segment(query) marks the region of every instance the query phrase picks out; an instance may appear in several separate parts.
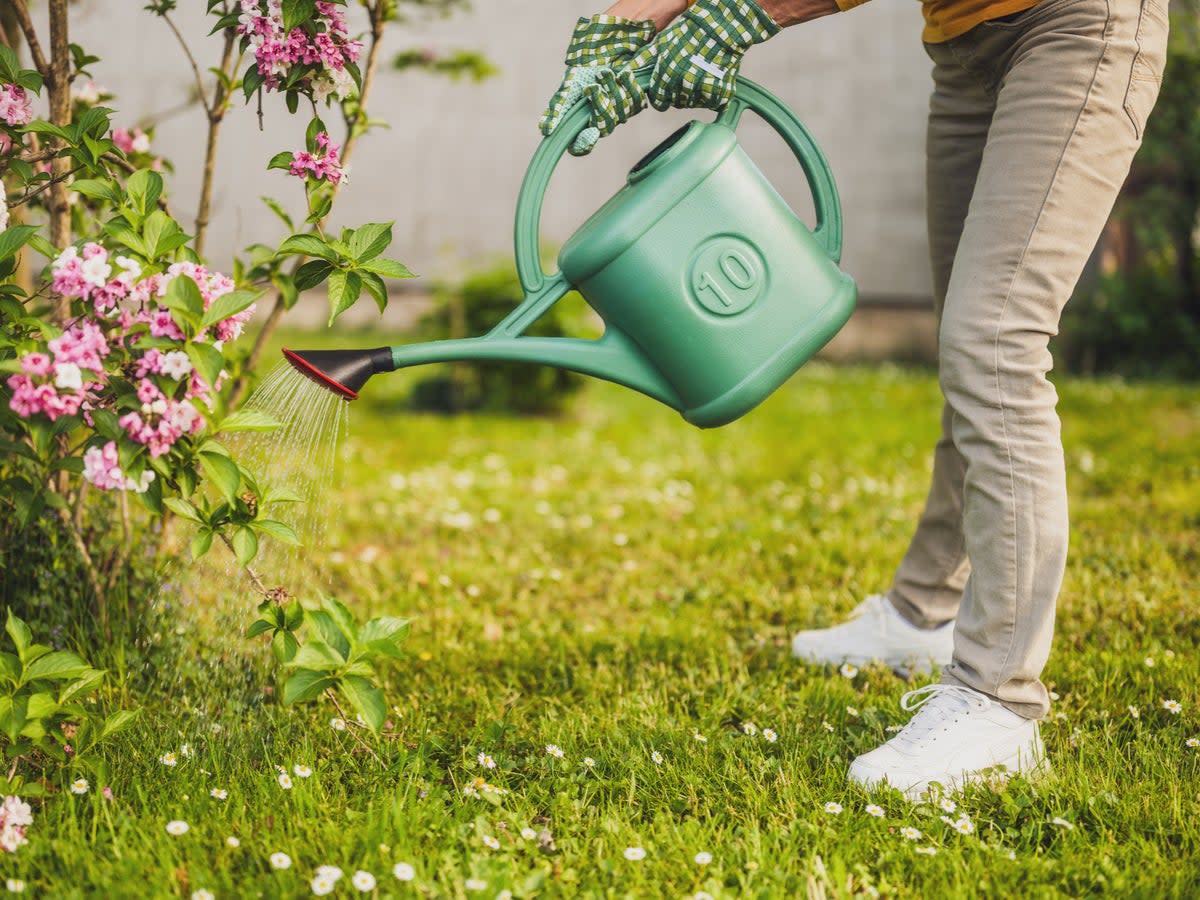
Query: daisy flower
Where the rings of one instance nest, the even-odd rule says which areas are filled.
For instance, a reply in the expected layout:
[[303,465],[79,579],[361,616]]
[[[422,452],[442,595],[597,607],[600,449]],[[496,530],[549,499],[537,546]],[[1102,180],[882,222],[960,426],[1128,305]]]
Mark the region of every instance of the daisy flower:
[[901,836],[908,840],[919,840],[922,836],[922,832],[914,827],[907,826],[900,829]]
[[651,754],[651,758],[653,762],[657,765],[662,765],[664,761],[662,754],[657,751],[653,751]]
[[545,748],[545,753],[561,760],[565,756],[564,751],[558,746],[554,744],[547,744]]
[[496,763],[493,757],[483,752],[480,752],[477,757],[478,764],[486,769],[496,769]]
[[930,846],[925,847],[919,847],[915,849],[915,852],[921,855],[932,856],[937,853],[937,848]]
[[277,779],[281,789],[289,790],[294,786],[290,776],[285,772],[280,772]]
[[394,865],[392,872],[396,879],[405,882],[412,881],[415,877],[415,868],[410,864],[402,862]]
[[180,751],[180,755],[186,758],[190,758],[192,755],[192,750],[189,744],[185,743],[186,744],[181,745]]
[[228,794],[227,790],[220,788],[214,788],[210,790],[210,795],[213,799],[222,800],[227,799]]
[[840,667],[839,671],[842,676],[848,679],[853,679],[857,675],[859,671],[857,667],[849,663],[845,663]]
[[520,832],[522,838],[526,840],[534,840],[537,836],[537,832],[533,828],[525,827]]
[[767,728],[762,731],[762,737],[769,743],[775,743],[778,739],[778,735],[772,728]]
[[1185,741],[1185,745],[1190,748],[1195,748],[1200,747],[1200,738],[1195,737],[1191,737]]
[[342,731],[346,730],[347,724],[345,720],[339,717],[332,717],[329,723],[331,728],[336,731]]
[[72,782],[70,789],[73,794],[81,795],[87,793],[89,788],[89,782],[83,778],[79,778]]
[[939,806],[945,813],[954,813],[957,809],[957,804],[952,799],[948,798],[942,798],[939,802]]
[[1051,820],[1051,824],[1070,830],[1074,830],[1075,825],[1069,821],[1061,817],[1056,817]]
[[713,858],[711,853],[705,851],[701,851],[696,854],[694,858],[695,863],[702,866],[707,865],[711,862]]
[[500,842],[496,837],[489,835],[483,835],[482,841],[486,847],[495,850],[500,848]]
[[301,764],[297,764],[293,766],[293,772],[297,777],[304,778],[308,778],[313,774],[313,770],[309,766]]
[[750,721],[742,723],[741,729],[744,733],[750,736],[755,736],[758,732],[758,727],[754,722]]
[[951,823],[951,827],[960,834],[968,835],[974,832],[975,828],[974,824],[965,816],[963,816]]
[[173,767],[177,765],[178,760],[176,754],[173,752],[168,751],[160,756],[159,759],[160,763],[169,767]]
[[230,848],[236,848],[240,847],[240,840],[235,836],[228,836],[225,840],[225,844]]
[[272,868],[279,870],[285,870],[291,867],[292,863],[290,856],[282,852],[274,852],[269,857],[269,862]]
[[177,836],[182,835],[188,832],[189,826],[187,822],[180,820],[171,820],[166,825],[166,829],[167,833],[173,836]]
[[885,814],[883,808],[875,804],[869,804],[865,806],[865,812],[870,816],[882,818]]
[[313,894],[317,896],[322,896],[330,894],[336,888],[336,881],[328,877],[317,875],[310,881],[310,887]]
[[833,801],[831,801],[824,804],[823,809],[827,814],[836,815],[842,813],[843,809],[842,805]]
[[465,889],[469,891],[476,892],[482,891],[486,889],[488,884],[486,880],[472,878],[465,881],[464,884]]
[[624,858],[631,861],[639,861],[644,859],[646,855],[646,851],[641,847],[627,847],[623,852]]
[[363,870],[357,870],[353,876],[351,882],[355,888],[361,892],[369,892],[374,890],[376,886],[376,879],[372,874]]
[[589,768],[594,768],[596,764],[595,759],[590,757],[586,757],[582,760],[584,765]]
[[846,709],[847,714],[851,717],[858,717],[860,714],[859,710],[855,707],[851,706],[847,706]]
[[11,878],[6,880],[6,888],[9,892],[16,893],[24,892],[25,888],[25,882],[20,879]]
[[1174,715],[1180,714],[1182,708],[1179,702],[1171,699],[1164,699],[1161,703],[1162,708]]
[[195,891],[191,894],[191,900],[215,900],[214,894],[209,890],[201,888]]
[[708,740],[706,736],[699,732],[695,732],[693,735],[693,739],[698,742],[703,743],[707,743]]
[[1132,718],[1136,719],[1140,718],[1140,713],[1139,708],[1133,705],[1126,707]]

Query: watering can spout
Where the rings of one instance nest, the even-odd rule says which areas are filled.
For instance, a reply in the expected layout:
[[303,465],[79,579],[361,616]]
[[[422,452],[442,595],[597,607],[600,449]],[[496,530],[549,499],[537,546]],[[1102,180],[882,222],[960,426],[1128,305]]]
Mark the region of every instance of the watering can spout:
[[322,386],[350,400],[356,399],[361,388],[372,375],[393,370],[392,353],[389,347],[364,350],[313,350],[295,351],[283,348],[282,353],[293,367]]

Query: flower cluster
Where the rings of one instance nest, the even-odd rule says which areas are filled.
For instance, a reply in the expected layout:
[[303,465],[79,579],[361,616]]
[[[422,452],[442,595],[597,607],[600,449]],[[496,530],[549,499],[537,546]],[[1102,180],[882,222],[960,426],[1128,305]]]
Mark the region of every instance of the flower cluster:
[[346,178],[346,173],[341,163],[340,156],[341,147],[333,142],[328,133],[320,132],[315,137],[318,150],[316,154],[303,151],[295,153],[289,168],[290,174],[303,178],[311,177],[317,180],[324,180],[336,185]]
[[32,103],[28,92],[21,86],[14,84],[2,84],[0,88],[0,120],[10,126],[15,127],[27,125],[33,119]]
[[356,63],[363,47],[360,41],[350,39],[345,18],[339,3],[317,0],[309,29],[297,26],[285,31],[281,0],[241,0],[241,13],[237,30],[253,49],[258,72],[263,78],[266,89],[279,89],[295,66],[311,67],[311,72],[299,81],[300,86],[311,89],[315,100],[319,102],[329,97],[346,98],[356,90],[354,81],[347,67]]
[[[93,411],[104,407],[119,416],[117,422],[130,442],[146,447],[152,459],[166,455],[181,438],[197,434],[205,423],[197,404],[211,405],[224,373],[211,385],[194,367],[184,345],[185,335],[162,300],[176,278],[189,278],[199,290],[205,310],[235,287],[231,279],[192,262],[173,263],[165,272],[143,277],[139,263],[91,242],[80,248],[68,247],[52,262],[52,287],[59,295],[84,303],[85,315],[42,349],[21,356],[21,371],[9,377],[10,408],[24,419],[41,414],[52,420],[81,413],[90,425]],[[116,439],[92,446],[84,454],[84,479],[100,489],[145,492],[156,476],[150,470],[126,473],[120,462],[121,449]],[[238,337],[255,307],[221,319],[193,336],[192,343],[208,342],[219,350],[223,342]],[[131,386],[110,389],[109,373],[121,375],[120,384]],[[178,349],[171,348],[170,341],[179,341]]]
[[111,136],[113,141],[121,151],[127,155],[138,153],[148,153],[150,149],[150,138],[142,129],[134,127],[134,129],[118,128],[113,129]]
[[32,824],[32,815],[30,806],[18,797],[14,796],[6,796],[0,806],[0,849],[13,854],[21,846],[27,842],[26,833],[26,827]]

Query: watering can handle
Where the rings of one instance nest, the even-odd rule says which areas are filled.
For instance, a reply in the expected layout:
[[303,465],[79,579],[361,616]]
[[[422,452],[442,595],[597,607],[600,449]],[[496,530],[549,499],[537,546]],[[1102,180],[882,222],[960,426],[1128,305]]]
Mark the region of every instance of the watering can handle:
[[[835,264],[840,261],[842,246],[842,222],[839,196],[828,162],[807,129],[783,103],[759,85],[739,75],[734,96],[717,118],[718,123],[735,130],[744,111],[749,108],[771,125],[793,151],[804,172],[813,195],[817,224],[812,234]],[[527,324],[553,302],[551,295],[561,296],[567,290],[560,273],[550,277],[543,271],[540,255],[540,223],[543,200],[553,173],[570,145],[588,123],[587,101],[581,99],[566,115],[556,130],[540,144],[531,161],[518,197],[515,227],[515,258],[519,276],[527,298],[543,295],[547,301],[521,315],[522,324]],[[642,87],[648,86],[652,69],[644,68],[635,72]]]

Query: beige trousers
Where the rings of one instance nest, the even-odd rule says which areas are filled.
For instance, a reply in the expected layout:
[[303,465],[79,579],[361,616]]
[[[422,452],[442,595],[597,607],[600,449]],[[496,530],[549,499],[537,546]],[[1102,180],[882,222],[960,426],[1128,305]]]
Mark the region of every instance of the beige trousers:
[[927,149],[929,234],[939,328],[939,377],[945,402],[928,503],[888,596],[901,614],[912,623],[929,628],[956,618],[954,659],[942,679],[982,691],[1023,717],[1044,717],[1050,702],[1040,676],[1048,657],[1068,546],[1068,520],[1065,470],[1048,343],[1118,194],[1157,96],[1166,54],[1168,0],[1045,0],[1021,14],[984,24],[947,43],[926,46],[934,65]]

